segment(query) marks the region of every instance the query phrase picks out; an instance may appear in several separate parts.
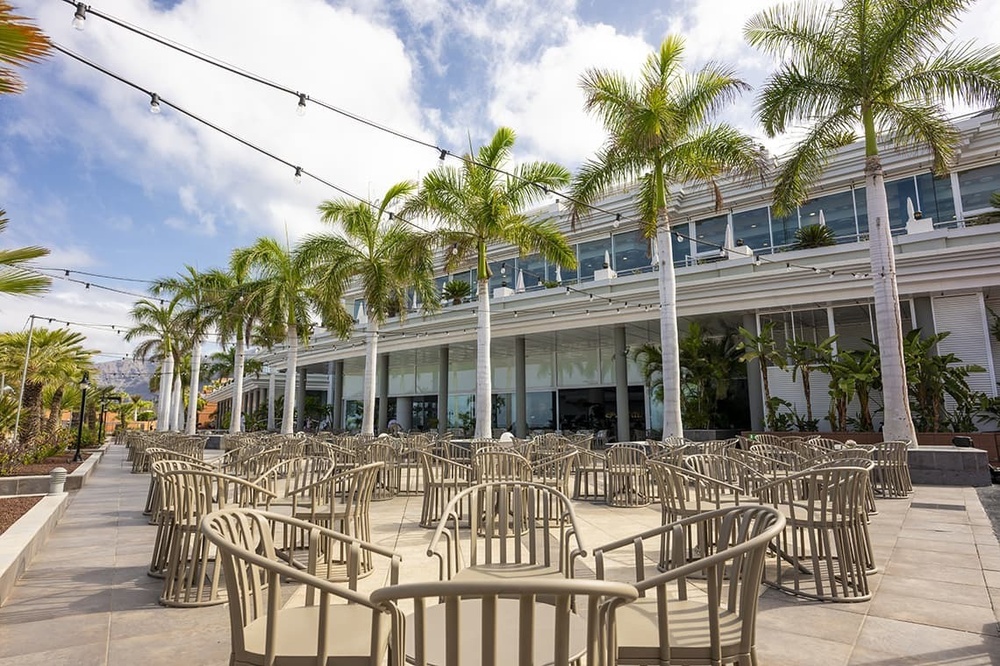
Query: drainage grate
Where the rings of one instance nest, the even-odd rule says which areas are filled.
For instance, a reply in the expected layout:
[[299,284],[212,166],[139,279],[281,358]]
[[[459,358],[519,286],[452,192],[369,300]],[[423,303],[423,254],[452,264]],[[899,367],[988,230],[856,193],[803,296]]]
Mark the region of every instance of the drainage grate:
[[954,510],[963,511],[967,508],[962,504],[946,504],[934,503],[912,502],[910,506],[917,509],[942,510]]

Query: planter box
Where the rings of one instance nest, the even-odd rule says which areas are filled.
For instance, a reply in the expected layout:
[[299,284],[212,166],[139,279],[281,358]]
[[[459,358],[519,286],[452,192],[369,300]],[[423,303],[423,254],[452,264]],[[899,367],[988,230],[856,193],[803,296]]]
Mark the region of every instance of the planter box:
[[[0,477],[0,496],[21,495],[35,495],[49,493],[50,474],[45,475],[23,476]],[[93,453],[75,470],[66,477],[64,490],[68,492],[80,489],[93,473],[105,452],[106,445],[99,450]]]
[[44,544],[67,509],[69,494],[63,494],[44,496],[39,502],[20,518],[0,537],[0,606],[4,603],[12,591],[18,579]]

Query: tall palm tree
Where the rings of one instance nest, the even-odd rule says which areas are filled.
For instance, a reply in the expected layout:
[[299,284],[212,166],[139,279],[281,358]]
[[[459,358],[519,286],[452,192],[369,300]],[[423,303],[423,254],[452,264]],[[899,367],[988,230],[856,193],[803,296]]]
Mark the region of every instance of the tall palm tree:
[[584,163],[573,182],[574,220],[588,209],[584,205],[597,200],[618,184],[639,180],[637,207],[644,235],[655,240],[659,283],[661,349],[663,353],[663,436],[682,436],[681,391],[675,280],[668,215],[668,185],[692,181],[708,181],[713,187],[718,209],[722,208],[721,193],[714,180],[725,172],[746,176],[762,173],[762,150],[751,138],[728,124],[713,122],[715,113],[735,100],[748,87],[730,68],[712,63],[690,74],[683,70],[684,41],[680,36],[668,36],[646,61],[637,83],[616,72],[600,69],[587,70],[580,82],[586,96],[586,109],[598,115],[609,135],[605,144],[594,158]]
[[[28,266],[30,261],[49,255],[49,250],[39,246],[29,246],[20,248],[0,249],[0,294],[27,295],[35,295],[47,292],[51,283],[51,278],[32,272]],[[4,210],[0,208],[0,234],[4,231],[9,223]],[[0,11],[2,11],[2,3],[0,3]]]
[[251,246],[234,251],[232,261],[233,269],[251,275],[255,286],[247,295],[251,308],[265,318],[261,322],[266,339],[273,340],[281,331],[286,348],[286,371],[282,425],[282,434],[291,434],[294,430],[294,421],[296,370],[299,339],[306,343],[311,332],[309,309],[311,300],[305,267],[298,253],[270,238],[260,238]]
[[182,343],[182,334],[176,315],[176,301],[154,301],[150,299],[141,299],[134,304],[130,314],[136,325],[125,332],[124,339],[130,342],[139,339],[143,339],[134,351],[134,357],[142,362],[151,357],[158,359],[160,364],[159,401],[157,416],[157,430],[162,432],[170,429],[170,416],[172,409],[172,395],[175,360]]
[[189,343],[190,360],[189,393],[186,432],[190,435],[195,434],[197,426],[197,398],[199,394],[202,341],[214,324],[212,300],[215,295],[215,274],[200,272],[190,265],[185,265],[185,270],[176,277],[158,279],[152,284],[151,291],[154,295],[171,294],[173,302],[177,304],[176,318],[178,324],[185,333],[184,337]]
[[853,142],[860,127],[865,144],[865,177],[875,311],[882,372],[885,440],[909,440],[915,447],[916,436],[907,398],[907,384],[902,351],[902,330],[887,198],[879,152],[879,142],[905,146],[924,144],[932,151],[935,171],[944,173],[959,141],[958,131],[946,115],[945,102],[956,101],[992,108],[1000,104],[1000,50],[995,46],[977,47],[970,44],[944,44],[945,39],[973,0],[926,0],[903,2],[876,0],[845,0],[837,5],[802,4],[778,6],[755,15],[745,26],[748,42],[783,61],[760,90],[756,109],[767,134],[773,137],[791,127],[807,126],[808,130],[782,168],[773,193],[778,214],[787,211],[806,198],[811,185],[834,150]]
[[300,245],[298,249],[307,265],[318,296],[324,325],[346,337],[355,322],[342,305],[341,296],[353,283],[359,287],[364,300],[368,321],[365,334],[366,346],[363,397],[362,435],[374,435],[375,397],[375,373],[379,329],[390,315],[404,317],[408,306],[408,288],[414,288],[425,312],[439,309],[440,301],[433,275],[433,237],[428,233],[417,232],[405,222],[393,216],[392,209],[416,191],[416,183],[405,181],[391,186],[377,205],[345,198],[325,201],[318,206],[323,222],[338,224],[341,233],[309,235]]
[[24,87],[23,82],[12,66],[22,66],[36,62],[47,56],[51,49],[51,45],[47,36],[25,18],[14,13],[13,6],[4,0],[0,0],[0,94],[20,93]]
[[514,177],[504,175],[515,141],[515,131],[501,126],[487,145],[481,146],[477,153],[464,156],[462,167],[441,166],[426,175],[418,193],[409,200],[403,211],[405,215],[414,214],[426,215],[440,222],[439,240],[448,249],[446,267],[450,272],[471,259],[476,261],[478,281],[476,409],[475,437],[492,437],[489,280],[490,274],[486,248],[492,243],[506,243],[518,248],[521,253],[537,252],[547,260],[568,268],[576,267],[575,252],[551,219],[534,218],[525,213],[525,209],[541,201],[549,188],[556,188],[569,183],[570,175],[565,168],[554,163],[542,161],[520,164],[513,168]]
[[8,376],[18,376],[24,371],[24,391],[22,405],[25,417],[22,421],[19,432],[19,441],[25,445],[36,445],[42,432],[43,402],[43,390],[46,385],[63,385],[80,377],[84,370],[90,369],[92,356],[98,351],[86,349],[83,345],[85,338],[82,334],[63,329],[35,328],[31,333],[30,354],[25,364],[29,331],[0,334],[0,372]]

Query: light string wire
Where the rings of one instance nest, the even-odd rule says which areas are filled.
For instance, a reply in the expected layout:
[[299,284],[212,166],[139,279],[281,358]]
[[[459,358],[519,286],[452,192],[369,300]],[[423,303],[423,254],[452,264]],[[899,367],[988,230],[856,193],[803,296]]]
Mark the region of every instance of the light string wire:
[[[515,173],[480,162],[472,156],[454,152],[438,145],[415,137],[357,114],[325,102],[208,55],[113,16],[84,5],[86,11],[113,24],[210,65],[260,84],[294,96],[302,103],[306,100],[362,124],[399,138],[436,151],[442,160],[447,156],[455,157],[465,163],[474,165],[536,187],[545,193],[592,211],[614,216],[617,222],[624,219],[642,224],[641,220],[632,216],[623,217],[621,213],[578,199],[559,191],[526,179]],[[780,266],[783,262],[787,267],[835,275],[837,271],[792,262],[770,259],[760,255],[754,255],[753,262],[756,267],[765,263]],[[715,242],[699,240],[675,230],[671,230],[679,240],[683,239],[715,248],[728,256],[733,250]],[[357,197],[294,166],[297,173],[308,175],[340,192],[369,206],[374,206],[371,202]],[[853,278],[868,278],[868,273],[850,272]],[[69,0],[62,0],[68,4],[79,7],[80,3]],[[290,162],[275,158],[289,166],[293,166]],[[416,227],[411,221],[402,220]]]

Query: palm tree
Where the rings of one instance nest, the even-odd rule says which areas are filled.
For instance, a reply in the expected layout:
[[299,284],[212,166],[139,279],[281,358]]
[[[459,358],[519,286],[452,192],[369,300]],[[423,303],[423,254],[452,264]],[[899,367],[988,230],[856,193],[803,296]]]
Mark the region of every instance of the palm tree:
[[663,437],[683,435],[675,278],[668,215],[668,185],[692,181],[709,181],[715,193],[717,208],[722,209],[721,193],[714,180],[725,172],[748,176],[762,173],[763,151],[751,138],[725,123],[712,123],[713,115],[749,87],[728,68],[712,63],[691,74],[682,70],[684,43],[680,36],[668,36],[646,61],[639,82],[632,82],[620,73],[599,69],[588,70],[580,82],[586,96],[586,108],[599,116],[609,136],[603,148],[580,168],[572,186],[574,220],[587,210],[586,205],[605,195],[613,186],[637,180],[640,186],[636,204],[645,236],[655,239],[659,284],[661,347],[663,351],[664,414]]
[[[49,249],[37,246],[19,248],[7,249],[0,249],[0,294],[27,295],[35,295],[47,292],[51,283],[50,278],[31,271],[27,262],[49,255]],[[0,234],[4,231],[9,223],[4,210],[0,208]],[[0,1],[0,18],[2,18],[3,3]],[[2,85],[2,68],[0,68],[0,85]],[[0,31],[2,31],[2,21],[0,21]]]
[[151,292],[155,295],[166,293],[172,294],[172,300],[180,308],[176,311],[177,323],[184,332],[184,338],[189,342],[190,362],[189,393],[186,432],[190,435],[195,434],[197,426],[197,398],[199,394],[202,339],[206,336],[214,322],[211,306],[215,285],[213,280],[214,274],[200,273],[193,266],[185,265],[185,271],[177,277],[157,279],[152,285]]
[[887,2],[880,0],[844,0],[839,6],[812,4],[782,5],[755,15],[744,30],[749,43],[782,60],[776,71],[768,78],[758,97],[757,112],[769,137],[793,127],[807,126],[808,130],[785,163],[775,186],[774,199],[778,215],[804,200],[831,152],[854,141],[860,126],[865,146],[865,177],[874,297],[884,400],[884,439],[917,441],[908,403],[899,301],[884,179],[879,153],[879,141],[904,146],[926,144],[932,152],[935,171],[944,173],[960,138],[957,130],[946,114],[944,102],[955,101],[992,108],[1000,104],[1000,48],[942,44],[972,0],[922,0],[918,2]]
[[16,376],[24,372],[24,390],[22,404],[25,416],[20,425],[19,440],[23,445],[36,445],[42,432],[43,402],[43,390],[46,385],[63,385],[80,377],[84,371],[90,367],[92,356],[98,352],[83,347],[85,338],[82,334],[63,329],[35,328],[31,333],[30,354],[25,365],[29,334],[27,331],[0,334],[0,372],[8,376]]
[[20,93],[24,88],[23,82],[15,70],[8,66],[22,66],[39,61],[49,53],[51,46],[47,36],[24,17],[15,14],[12,5],[4,0],[0,0],[0,94]]
[[298,247],[315,285],[324,325],[344,336],[348,335],[355,321],[343,306],[339,297],[354,283],[360,288],[368,319],[365,335],[366,349],[363,396],[362,435],[373,435],[375,410],[375,373],[379,329],[388,317],[397,314],[404,318],[408,305],[408,288],[413,288],[425,311],[434,311],[440,304],[433,273],[433,239],[429,233],[415,232],[405,221],[395,218],[391,209],[416,190],[416,184],[406,181],[391,186],[377,205],[344,198],[324,201],[319,207],[322,221],[329,223],[339,223],[342,234],[309,235]]
[[461,167],[441,166],[426,175],[418,193],[409,200],[403,211],[404,215],[420,214],[429,216],[442,224],[438,232],[441,243],[447,248],[446,269],[451,272],[464,262],[475,258],[478,278],[476,411],[475,437],[492,437],[489,280],[491,276],[486,249],[492,243],[506,243],[514,246],[523,254],[537,252],[547,260],[569,268],[577,266],[574,251],[551,219],[532,218],[523,211],[542,200],[550,188],[556,188],[569,183],[570,173],[555,163],[540,161],[516,165],[512,177],[504,174],[515,140],[515,131],[501,126],[488,144],[481,147],[476,154],[464,155]]
[[811,394],[811,372],[824,364],[825,359],[834,354],[833,346],[837,338],[836,334],[817,343],[801,339],[788,342],[785,351],[788,363],[791,367],[791,377],[794,382],[800,374],[806,409],[806,421],[812,430],[816,429],[813,417]]
[[169,429],[172,404],[172,395],[175,360],[180,347],[182,334],[177,319],[175,301],[163,301],[155,302],[149,299],[140,299],[133,307],[130,314],[136,324],[124,334],[125,340],[130,342],[140,338],[144,338],[134,351],[134,357],[142,362],[151,357],[158,359],[160,364],[159,405],[157,416],[157,430],[163,432]]
[[268,340],[274,340],[280,331],[283,335],[286,352],[286,371],[282,427],[282,434],[291,434],[294,430],[296,368],[299,340],[307,341],[311,331],[309,308],[311,295],[307,287],[307,273],[299,255],[272,238],[259,238],[253,245],[234,251],[231,262],[235,271],[253,276],[254,288],[245,296],[249,301],[249,307],[263,316],[262,327]]

